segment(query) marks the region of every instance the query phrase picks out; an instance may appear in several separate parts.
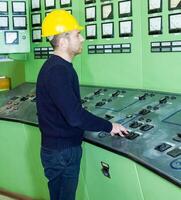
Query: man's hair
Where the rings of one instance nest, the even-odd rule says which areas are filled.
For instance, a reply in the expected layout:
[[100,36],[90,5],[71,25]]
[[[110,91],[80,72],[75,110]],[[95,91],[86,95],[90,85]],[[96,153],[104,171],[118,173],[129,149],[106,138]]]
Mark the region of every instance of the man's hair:
[[69,32],[65,32],[67,33],[64,33],[52,36],[49,36],[48,39],[50,43],[54,50],[55,49],[59,46],[59,40],[62,38],[69,38]]

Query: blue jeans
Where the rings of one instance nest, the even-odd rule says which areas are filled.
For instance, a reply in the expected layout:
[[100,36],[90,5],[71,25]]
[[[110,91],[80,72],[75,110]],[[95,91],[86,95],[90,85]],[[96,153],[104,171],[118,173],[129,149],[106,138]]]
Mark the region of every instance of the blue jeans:
[[77,146],[75,147],[71,147],[67,149],[61,151],[49,149],[44,147],[41,147],[41,159],[44,170],[45,175],[48,179],[48,186],[51,200],[75,200],[76,191],[78,183],[79,174],[80,168],[80,163],[82,155],[82,150],[81,146]]

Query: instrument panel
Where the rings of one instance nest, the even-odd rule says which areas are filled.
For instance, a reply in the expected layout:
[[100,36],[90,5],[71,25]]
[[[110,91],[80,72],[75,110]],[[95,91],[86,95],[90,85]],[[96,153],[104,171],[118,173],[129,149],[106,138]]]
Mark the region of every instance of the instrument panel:
[[[112,88],[80,86],[82,106],[89,111],[98,116],[106,119],[112,122],[120,123],[128,129],[129,135],[123,138],[117,135],[112,137],[109,133],[103,132],[85,132],[84,139],[86,141],[99,146],[108,150],[127,157],[143,165],[163,177],[181,187],[181,105],[181,95],[177,94],[158,92],[134,89],[118,88]],[[36,111],[36,107],[35,84],[31,83],[25,83],[12,90],[0,97],[3,101],[0,108],[0,120],[9,120],[21,122],[36,126],[38,125]]]

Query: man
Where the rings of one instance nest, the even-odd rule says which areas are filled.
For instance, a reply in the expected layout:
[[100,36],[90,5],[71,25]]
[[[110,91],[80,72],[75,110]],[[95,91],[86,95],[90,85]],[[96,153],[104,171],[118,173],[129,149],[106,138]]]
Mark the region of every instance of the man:
[[82,44],[84,40],[80,33],[83,28],[78,23],[74,17],[66,11],[62,10],[54,10],[53,12],[49,13],[42,23],[42,33],[43,37],[48,37],[54,50],[54,53],[43,65],[38,76],[37,83],[37,106],[39,125],[42,137],[41,150],[41,158],[45,173],[45,176],[49,179],[48,186],[51,200],[75,200],[76,189],[78,182],[80,163],[82,152],[81,146],[84,130],[91,131],[104,131],[109,132],[113,135],[118,134],[121,136],[127,135],[127,130],[119,124],[111,123],[104,119],[98,117],[94,115],[82,108],[79,87],[78,77],[73,67],[72,62],[73,58],[82,51]]

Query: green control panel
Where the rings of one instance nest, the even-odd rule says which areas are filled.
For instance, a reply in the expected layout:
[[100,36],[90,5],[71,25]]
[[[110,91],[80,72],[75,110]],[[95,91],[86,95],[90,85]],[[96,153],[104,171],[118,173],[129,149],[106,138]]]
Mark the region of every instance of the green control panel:
[[0,44],[1,48],[0,50],[0,54],[9,53],[21,53],[30,52],[30,46],[29,25],[29,8],[27,2],[28,1],[18,0],[0,0],[0,39],[1,37]]

